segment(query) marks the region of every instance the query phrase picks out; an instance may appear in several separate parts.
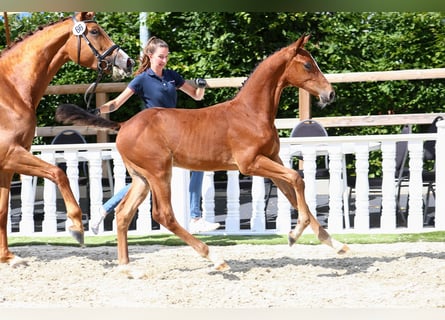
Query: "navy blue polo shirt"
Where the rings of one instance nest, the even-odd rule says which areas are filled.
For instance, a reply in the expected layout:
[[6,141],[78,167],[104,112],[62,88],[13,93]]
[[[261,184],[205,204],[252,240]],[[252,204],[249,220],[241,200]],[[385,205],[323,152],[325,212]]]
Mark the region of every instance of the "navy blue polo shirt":
[[158,77],[150,67],[149,69],[136,76],[129,84],[128,87],[136,93],[143,101],[146,108],[158,107],[175,108],[177,104],[177,89],[183,85],[185,81],[182,76],[175,71],[168,69],[164,69],[162,78]]

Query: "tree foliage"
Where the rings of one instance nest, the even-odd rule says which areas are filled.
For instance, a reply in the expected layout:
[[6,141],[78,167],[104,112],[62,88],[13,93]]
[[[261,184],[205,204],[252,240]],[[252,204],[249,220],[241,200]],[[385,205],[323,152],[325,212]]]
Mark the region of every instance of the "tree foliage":
[[[169,43],[171,52],[169,67],[179,71],[185,78],[192,79],[198,77],[212,78],[248,76],[262,60],[280,48],[288,45],[305,32],[313,35],[307,47],[324,73],[335,73],[434,68],[444,67],[445,57],[445,13],[391,12],[322,12],[298,13],[266,12],[152,12],[147,15],[147,25],[151,34],[164,39]],[[313,107],[313,116],[339,116],[400,113],[441,112],[445,104],[442,98],[444,90],[444,80],[396,81],[334,84],[337,94],[336,101],[323,110]],[[96,20],[118,45],[137,61],[140,52],[139,31],[139,12],[105,12],[96,14]],[[12,40],[43,25],[73,13],[35,12],[26,17],[10,16],[10,23]],[[61,96],[45,96],[41,101],[37,116],[40,127],[54,125],[54,108],[63,101],[84,105],[82,94]],[[93,83],[96,73],[69,62],[62,68],[50,84]],[[196,102],[179,92],[179,106],[187,108],[204,107],[232,98],[238,89],[208,89],[204,101]],[[283,91],[278,117],[298,117],[298,90],[290,88]],[[329,128],[329,135],[397,132],[398,128],[385,128],[377,126],[366,128]],[[140,101],[134,96],[125,107],[110,115],[114,119],[124,120],[140,110]],[[5,46],[4,24],[0,21],[0,46]]]

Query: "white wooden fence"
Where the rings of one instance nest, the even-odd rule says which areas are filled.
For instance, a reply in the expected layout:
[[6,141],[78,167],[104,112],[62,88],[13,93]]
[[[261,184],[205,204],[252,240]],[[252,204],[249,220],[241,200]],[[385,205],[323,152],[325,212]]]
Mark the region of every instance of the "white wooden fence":
[[[436,140],[437,163],[445,163],[445,120],[438,123],[438,134],[399,134],[393,135],[293,138],[281,138],[281,150],[280,155],[284,163],[290,167],[290,159],[297,153],[304,156],[306,195],[306,199],[313,213],[316,213],[319,197],[323,191],[316,189],[321,185],[315,179],[315,157],[318,149],[322,149],[329,154],[330,179],[327,186],[328,197],[327,230],[336,233],[375,233],[420,232],[438,230],[445,230],[445,168],[441,165],[436,167],[436,181],[435,218],[434,225],[424,225],[423,207],[422,166],[423,142],[427,140]],[[265,203],[266,187],[262,177],[253,177],[251,191],[251,212],[241,212],[239,171],[228,171],[227,176],[226,203],[224,212],[215,212],[215,186],[213,172],[206,172],[204,176],[203,191],[203,215],[208,221],[221,221],[224,227],[212,233],[219,234],[286,234],[295,222],[292,218],[290,204],[279,191],[277,196],[276,211],[271,215],[274,222],[274,228],[266,228]],[[81,199],[78,181],[78,161],[87,160],[89,167],[89,195],[84,195],[89,201],[88,213],[92,216],[85,215],[86,227],[89,219],[97,213],[104,200],[104,190],[102,186],[103,168],[103,161],[111,161],[114,173],[114,190],[117,191],[125,185],[126,170],[114,143],[94,143],[90,144],[50,145],[32,145],[32,152],[50,163],[66,162],[68,178],[76,198]],[[32,177],[22,175],[20,203],[15,206],[11,204],[8,228],[11,235],[30,236],[63,235],[70,220],[65,218],[63,205],[58,198],[56,187],[52,182],[45,180],[43,184],[42,204],[44,213],[40,228],[35,225],[37,181]],[[409,189],[409,206],[406,226],[401,227],[396,224],[397,219],[394,176],[395,168],[395,145],[397,141],[408,141],[410,174]],[[368,180],[369,154],[371,145],[376,146],[382,151],[383,181],[381,195],[381,215],[370,212],[369,184]],[[179,222],[187,227],[189,214],[188,193],[189,171],[174,167],[172,183],[173,195],[172,204]],[[343,157],[346,145],[349,153],[356,155],[356,181],[355,211],[348,210],[349,205],[345,196],[345,186],[343,178]],[[148,197],[141,206],[130,234],[147,234],[167,232],[164,228],[157,228],[150,218],[150,202]],[[379,220],[378,227],[372,226],[370,222],[370,215],[376,215]],[[113,222],[112,229],[104,232],[106,234],[115,233],[115,226]],[[241,221],[249,219],[247,226],[241,227]],[[349,226],[349,217],[353,223]]]
[[[287,165],[294,152],[303,153],[305,165],[306,199],[314,215],[323,190],[317,190],[318,183],[314,178],[316,147],[322,144],[330,159],[330,179],[328,187],[328,214],[327,228],[333,232],[419,232],[433,230],[445,230],[445,169],[437,165],[436,178],[435,221],[433,226],[423,226],[422,155],[422,144],[424,140],[437,140],[437,163],[445,163],[445,128],[441,123],[437,134],[388,135],[382,136],[302,138],[281,138],[281,157]],[[226,206],[223,212],[215,212],[216,191],[212,172],[206,172],[203,185],[203,213],[207,220],[223,222],[224,228],[215,232],[231,234],[244,233],[287,233],[294,222],[291,215],[288,201],[278,192],[277,207],[272,217],[275,223],[273,228],[266,228],[265,197],[266,192],[264,178],[252,177],[251,206],[247,213],[250,221],[247,228],[239,226],[245,220],[246,210],[241,210],[239,175],[237,171],[227,172]],[[32,151],[51,163],[62,161],[67,162],[70,184],[76,196],[80,199],[77,164],[81,159],[89,161],[90,194],[86,196],[89,200],[88,214],[95,215],[104,199],[102,184],[102,160],[112,161],[114,168],[114,191],[125,185],[126,171],[113,143],[99,143],[84,145],[33,146]],[[42,199],[37,199],[36,194],[39,189],[32,177],[22,176],[20,201],[11,201],[8,229],[12,235],[47,235],[63,233],[67,223],[63,215],[64,207],[59,204],[56,188],[50,181],[44,181]],[[407,227],[398,227],[394,194],[394,150],[396,141],[409,141],[410,161],[409,207]],[[326,74],[327,79],[333,83],[352,82],[433,79],[445,78],[445,68],[425,70],[407,70],[338,74]],[[378,215],[379,223],[377,229],[370,224],[371,213],[369,182],[367,178],[370,144],[378,145],[382,151],[383,183],[381,194],[381,215]],[[420,114],[416,115],[404,115],[329,118],[315,118],[326,127],[374,125],[376,117],[380,126],[407,123],[431,123],[433,115]],[[172,183],[174,194],[173,204],[178,220],[187,227],[188,218],[188,172],[175,167]],[[342,168],[345,143],[349,153],[355,154],[357,180],[355,202],[356,210],[350,210],[346,200]],[[141,206],[132,233],[144,233],[166,232],[161,228],[157,230],[150,217],[150,202],[148,198]],[[127,83],[107,83],[97,85],[95,103],[99,106],[108,100],[107,93],[123,91]],[[63,94],[84,93],[88,85],[49,86],[44,94]],[[230,87],[239,87],[246,77],[207,80],[209,88]],[[300,88],[299,95],[299,114],[301,119],[310,118],[310,95]],[[79,127],[80,133],[97,135],[99,141],[107,141],[107,131],[87,127]],[[36,128],[37,136],[53,136],[67,127]],[[294,127],[294,119],[277,124],[278,129]],[[38,210],[43,219],[40,227],[34,219]],[[349,224],[344,212],[354,222]],[[43,204],[43,209],[35,207]]]

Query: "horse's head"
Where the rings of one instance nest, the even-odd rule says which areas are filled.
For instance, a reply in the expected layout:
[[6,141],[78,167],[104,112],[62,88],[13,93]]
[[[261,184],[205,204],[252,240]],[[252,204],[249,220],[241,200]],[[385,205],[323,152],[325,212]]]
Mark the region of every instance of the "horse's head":
[[85,67],[91,68],[107,74],[112,73],[115,79],[130,75],[135,64],[133,59],[132,59],[112,41],[105,31],[102,29],[94,19],[94,12],[81,12],[72,17],[72,32],[66,46],[69,58],[73,61]]
[[314,96],[318,97],[320,106],[322,107],[334,101],[335,93],[331,85],[320,70],[316,62],[308,51],[304,49],[304,45],[308,42],[310,36],[303,35],[294,43],[287,48],[292,56],[290,63],[288,63],[285,74],[286,80],[290,85],[299,87],[307,91]]

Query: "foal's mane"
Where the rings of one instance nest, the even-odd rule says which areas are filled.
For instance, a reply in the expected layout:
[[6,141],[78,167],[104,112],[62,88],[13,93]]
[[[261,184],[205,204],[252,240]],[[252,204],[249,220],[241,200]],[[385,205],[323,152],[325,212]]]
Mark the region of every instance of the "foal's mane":
[[235,96],[236,97],[241,91],[248,82],[253,74],[257,71],[258,67],[263,64],[266,60],[268,60],[273,56],[285,48],[287,47],[283,47],[279,49],[268,55],[268,56],[261,60],[257,62],[256,66],[254,68],[244,81],[242,83],[240,88]]
[[[245,86],[250,79],[252,75],[257,69],[259,66],[264,60],[264,59],[260,61],[259,61],[254,68],[247,77],[241,84],[241,86],[237,92],[234,98],[239,95],[241,91]],[[269,56],[266,58],[267,59]]]
[[42,30],[48,27],[58,23],[72,18],[71,16],[67,16],[67,17],[60,18],[58,21],[54,21],[50,22],[47,24],[38,26],[36,30],[32,31],[30,31],[23,36],[20,36],[15,39],[11,44],[7,46],[1,51],[0,52],[0,57],[5,53],[12,49],[19,43],[25,40],[33,35],[37,32]]

